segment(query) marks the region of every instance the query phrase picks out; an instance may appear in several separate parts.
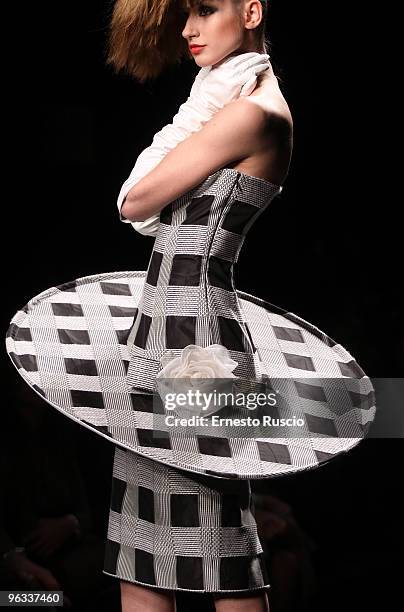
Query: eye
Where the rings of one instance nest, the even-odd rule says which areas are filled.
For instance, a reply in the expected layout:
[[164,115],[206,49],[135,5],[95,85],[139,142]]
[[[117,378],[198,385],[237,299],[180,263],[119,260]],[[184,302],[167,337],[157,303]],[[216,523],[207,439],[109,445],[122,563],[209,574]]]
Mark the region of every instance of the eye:
[[215,12],[215,9],[207,5],[201,4],[198,8],[199,16],[203,16],[201,17],[207,16]]

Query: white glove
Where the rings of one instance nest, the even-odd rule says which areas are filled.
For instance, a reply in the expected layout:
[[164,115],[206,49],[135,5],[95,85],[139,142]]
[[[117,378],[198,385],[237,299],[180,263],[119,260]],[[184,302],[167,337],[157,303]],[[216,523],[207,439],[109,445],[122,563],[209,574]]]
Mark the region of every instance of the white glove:
[[269,60],[269,55],[251,52],[240,54],[232,55],[217,67],[211,69],[199,85],[197,102],[201,102],[217,111],[222,108],[228,103],[240,97],[247,96],[251,94],[256,85],[258,75],[270,67]]
[[[119,194],[117,204],[120,211],[127,194],[133,186],[145,176],[180,142],[199,130],[211,119],[214,114],[228,103],[242,96],[248,96],[255,87],[258,75],[270,67],[268,55],[250,52],[229,57],[217,67],[208,66],[201,69],[196,77],[187,101],[181,105],[171,124],[167,125],[154,136],[152,144],[140,154],[130,175],[123,185]],[[156,236],[159,225],[159,213],[141,222],[131,222],[120,215],[121,221],[132,224],[135,230],[145,235]]]
[[[181,131],[180,125],[174,125],[180,113],[182,113],[182,105],[179,112],[173,119],[173,123],[166,126],[154,136],[152,144],[144,150],[138,157],[129,177],[123,184],[119,193],[117,203],[120,220],[126,223],[130,223],[135,230],[144,235],[156,236],[160,222],[160,217],[158,213],[143,221],[133,222],[123,218],[120,211],[129,190],[155,167],[156,167],[169,151],[173,149],[176,145],[191,134],[186,131]],[[191,96],[197,95],[202,81],[211,69],[211,65],[200,69],[195,78],[190,93],[189,100]],[[165,138],[165,146],[163,143]]]
[[250,52],[230,57],[217,68],[208,67],[201,69],[206,71],[203,75],[199,73],[187,101],[181,105],[178,112],[174,117],[172,123],[167,125],[154,136],[152,147],[156,146],[162,151],[162,158],[179,143],[184,140],[190,135],[198,131],[213,117],[216,112],[232,101],[240,97],[249,95],[255,87],[258,74],[269,68],[268,55]]

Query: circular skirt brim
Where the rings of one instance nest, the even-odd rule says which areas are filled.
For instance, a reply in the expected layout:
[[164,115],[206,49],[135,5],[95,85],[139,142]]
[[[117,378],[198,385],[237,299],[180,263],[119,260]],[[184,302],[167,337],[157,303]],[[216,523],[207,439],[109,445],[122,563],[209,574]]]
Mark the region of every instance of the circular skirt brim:
[[45,291],[30,300],[12,319],[7,333],[6,347],[13,364],[26,382],[51,405],[69,417],[119,446],[173,467],[221,478],[244,479],[260,479],[312,469],[355,447],[365,436],[375,416],[375,392],[370,380],[348,351],[314,326],[295,315],[249,294],[237,291],[242,314],[258,354],[262,371],[270,379],[288,409],[303,417],[303,427],[284,429],[278,437],[276,428],[253,437],[245,428],[240,436],[240,427],[205,427],[194,434],[162,427],[160,415],[156,415],[141,395],[131,392],[126,379],[129,357],[126,341],[141,297],[146,275],[145,271],[125,271],[83,277]]

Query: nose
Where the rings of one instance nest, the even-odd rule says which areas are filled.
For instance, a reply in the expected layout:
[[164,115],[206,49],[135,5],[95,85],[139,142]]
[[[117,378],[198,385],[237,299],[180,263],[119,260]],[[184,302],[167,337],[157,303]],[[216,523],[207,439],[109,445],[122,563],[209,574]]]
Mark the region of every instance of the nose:
[[182,32],[182,36],[187,39],[191,38],[196,37],[200,34],[199,33],[196,28],[195,23],[195,21],[191,15],[189,15],[187,19],[186,23]]

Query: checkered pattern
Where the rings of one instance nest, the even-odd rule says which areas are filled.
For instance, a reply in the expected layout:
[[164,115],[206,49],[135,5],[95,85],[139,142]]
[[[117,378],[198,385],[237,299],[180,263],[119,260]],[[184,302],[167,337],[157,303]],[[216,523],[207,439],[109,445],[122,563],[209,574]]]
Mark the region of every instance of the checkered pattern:
[[143,295],[128,340],[130,359],[128,371],[128,383],[134,391],[155,391],[156,374],[162,367],[161,359],[167,350],[174,356],[179,356],[186,345],[195,344],[204,347],[217,342],[228,348],[231,356],[238,364],[233,373],[238,377],[256,380],[260,375],[259,361],[245,322],[233,282],[233,264],[237,259],[247,231],[279,191],[278,187],[262,179],[245,175],[233,169],[223,169],[210,176],[198,186],[163,209],[160,214],[160,225],[147,272]]
[[[162,273],[169,274],[163,264],[165,253],[158,245],[167,244],[168,252],[184,255],[194,249],[196,255],[201,255],[192,224],[188,224],[191,238],[163,218],[146,278],[146,272],[118,272],[85,277],[45,291],[31,300],[12,319],[7,335],[7,351],[20,374],[33,389],[64,414],[120,446],[166,465],[196,473],[231,479],[258,479],[311,469],[356,446],[364,436],[375,415],[374,387],[349,352],[315,327],[297,316],[241,291],[228,291],[219,285],[225,285],[228,271],[243,238],[224,227],[234,222],[226,219],[230,204],[248,199],[259,207],[274,191],[270,184],[232,170],[225,170],[208,178],[194,196],[209,198],[221,203],[222,225],[209,236],[212,257],[225,262],[215,278],[219,279],[206,287],[209,297],[205,302],[224,318],[236,302],[235,317],[243,317],[240,326],[247,333],[256,352],[232,353],[244,355],[243,372],[258,364],[262,374],[280,381],[294,381],[292,398],[300,412],[307,416],[303,437],[271,438],[260,437],[240,438],[240,429],[235,433],[232,428],[207,428],[185,438],[177,428],[164,428],[164,414],[152,414],[150,396],[128,387],[126,374],[133,357],[128,352],[134,319],[139,311],[152,318],[167,307],[170,316],[188,318],[198,305],[192,297],[196,285],[180,286],[163,283],[161,293],[156,291]],[[144,333],[145,347],[136,383],[148,389],[155,369],[155,358],[161,353],[162,347],[150,348],[151,335]],[[203,335],[204,328],[213,334],[212,341],[224,341],[218,327],[202,326],[203,317],[194,325],[202,344],[208,340]],[[166,214],[185,221],[188,198],[183,198],[184,207],[168,207]],[[199,215],[198,222],[209,213],[194,206],[192,214]],[[326,379],[323,385],[313,385],[311,379]],[[334,378],[343,383],[337,389],[330,383]],[[243,349],[248,351],[247,337],[242,335]],[[156,306],[151,310],[150,291]],[[152,340],[157,343],[160,336],[156,332]],[[185,336],[188,330],[184,324],[182,331]],[[228,242],[223,240],[222,231],[228,238]]]
[[[202,184],[164,209],[147,272],[117,272],[86,277],[49,289],[32,299],[11,321],[6,340],[7,351],[23,379],[51,405],[116,444],[104,572],[131,582],[168,589],[227,593],[256,590],[269,586],[255,521],[249,479],[257,479],[311,469],[354,447],[364,436],[375,415],[374,390],[368,378],[350,354],[313,325],[269,303],[235,289],[232,271],[248,229],[279,191],[272,183],[226,168],[207,178]],[[166,350],[176,355],[188,344],[208,345],[212,343],[224,344],[238,364],[234,372],[239,378],[274,381],[291,406],[305,416],[304,437],[269,438],[259,436],[241,437],[238,428],[203,427],[203,432],[188,433],[164,426],[165,409],[153,400],[154,383]],[[246,416],[244,408],[234,416]]]
[[267,573],[257,530],[249,481],[216,479],[198,474],[188,478],[187,473],[159,463],[132,452],[117,447],[115,452],[109,521],[105,553],[104,572],[128,581],[161,588],[202,592],[233,592],[262,589],[269,586]]

